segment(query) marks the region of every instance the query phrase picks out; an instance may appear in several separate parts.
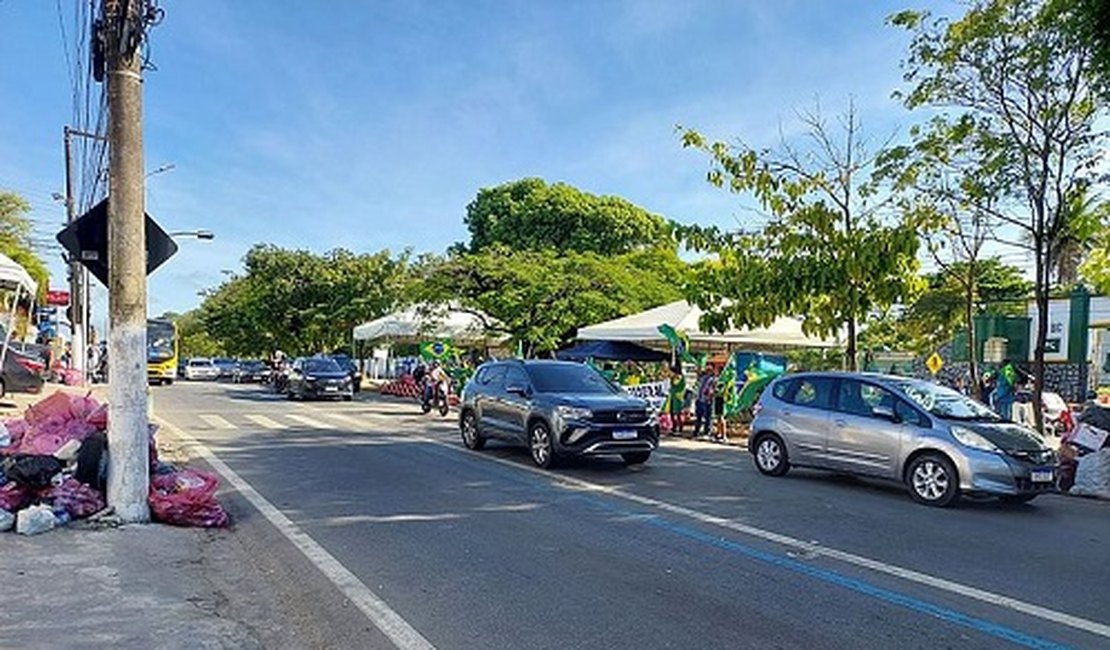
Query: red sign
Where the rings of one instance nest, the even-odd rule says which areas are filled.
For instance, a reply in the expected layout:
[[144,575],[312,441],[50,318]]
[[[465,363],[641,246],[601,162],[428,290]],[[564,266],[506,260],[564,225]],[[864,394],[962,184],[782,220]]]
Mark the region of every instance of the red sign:
[[70,295],[69,291],[63,290],[48,290],[46,296],[46,302],[48,305],[63,306],[69,305],[70,301]]

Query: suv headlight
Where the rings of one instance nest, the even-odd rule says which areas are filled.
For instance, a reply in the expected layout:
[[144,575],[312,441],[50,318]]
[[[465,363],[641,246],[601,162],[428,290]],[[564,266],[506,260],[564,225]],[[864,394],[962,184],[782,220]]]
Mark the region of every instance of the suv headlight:
[[996,453],[1000,451],[996,445],[980,434],[966,428],[958,426],[952,426],[951,431],[956,440],[965,446],[975,449]]
[[589,408],[584,408],[568,406],[556,406],[556,414],[564,420],[588,420],[592,418],[592,412]]

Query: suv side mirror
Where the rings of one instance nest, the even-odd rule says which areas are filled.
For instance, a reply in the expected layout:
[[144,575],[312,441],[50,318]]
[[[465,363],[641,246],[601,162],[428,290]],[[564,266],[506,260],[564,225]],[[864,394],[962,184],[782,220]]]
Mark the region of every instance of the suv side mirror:
[[895,413],[893,409],[889,407],[880,405],[872,408],[872,414],[876,417],[888,420],[894,423],[898,423],[902,420]]
[[529,391],[526,387],[519,385],[510,385],[505,388],[507,393],[521,397],[527,397],[529,392]]

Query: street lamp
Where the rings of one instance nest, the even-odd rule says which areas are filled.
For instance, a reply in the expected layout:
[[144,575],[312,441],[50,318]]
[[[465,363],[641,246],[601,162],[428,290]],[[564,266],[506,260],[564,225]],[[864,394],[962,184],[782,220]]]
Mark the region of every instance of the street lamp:
[[213,240],[215,236],[213,231],[201,229],[202,230],[186,231],[176,231],[167,233],[168,236],[173,237],[194,237],[200,240]]

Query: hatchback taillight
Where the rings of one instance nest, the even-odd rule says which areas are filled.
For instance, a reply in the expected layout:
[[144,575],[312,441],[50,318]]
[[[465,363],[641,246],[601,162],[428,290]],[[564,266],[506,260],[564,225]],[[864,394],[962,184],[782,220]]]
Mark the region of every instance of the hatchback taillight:
[[758,402],[752,406],[752,411],[753,417],[759,414],[759,413],[762,409],[763,408],[761,402]]

